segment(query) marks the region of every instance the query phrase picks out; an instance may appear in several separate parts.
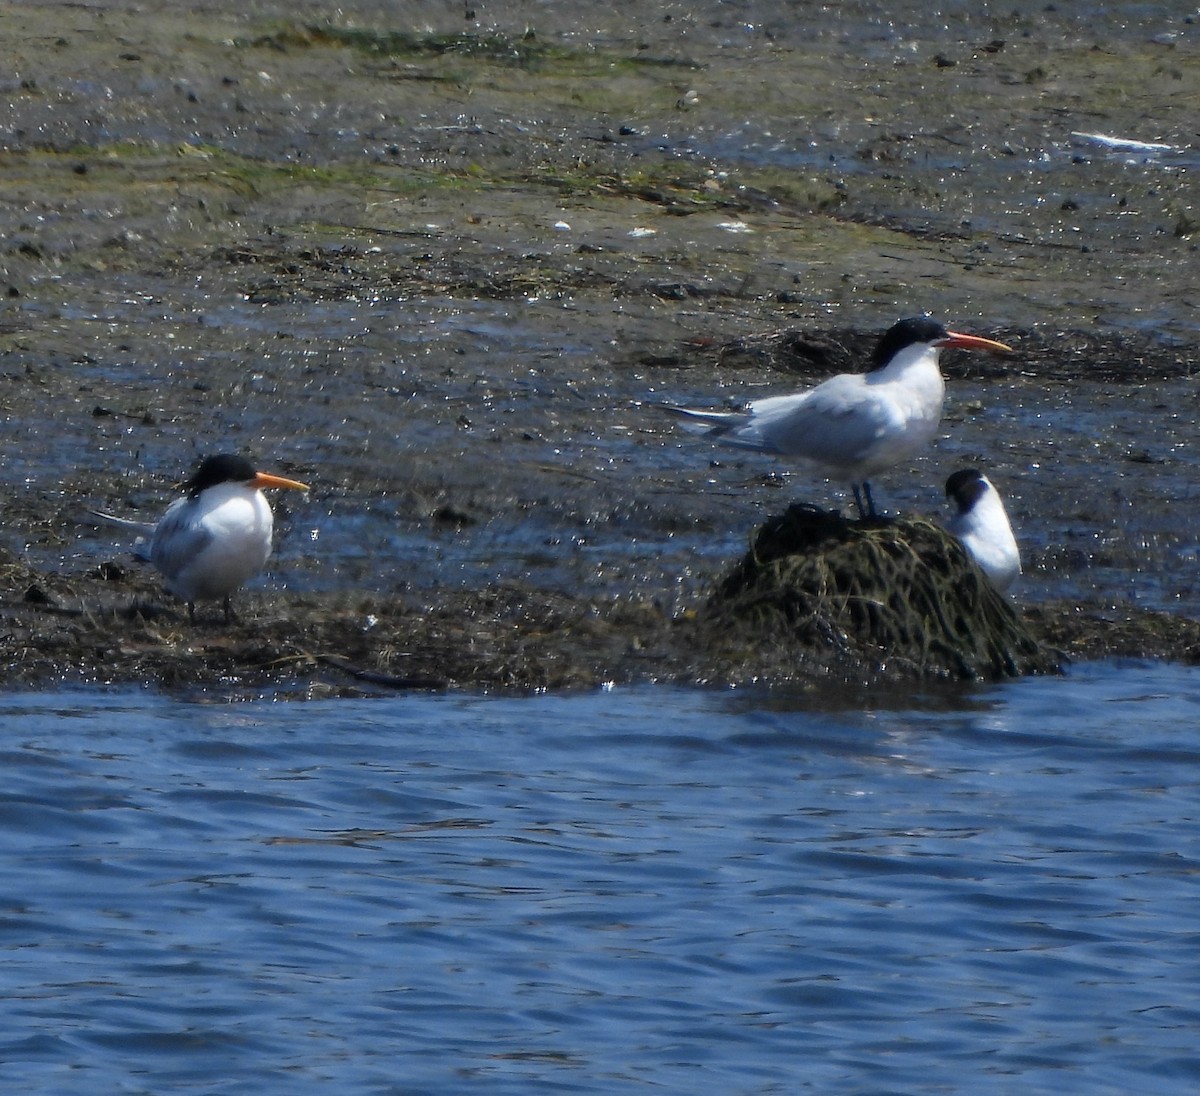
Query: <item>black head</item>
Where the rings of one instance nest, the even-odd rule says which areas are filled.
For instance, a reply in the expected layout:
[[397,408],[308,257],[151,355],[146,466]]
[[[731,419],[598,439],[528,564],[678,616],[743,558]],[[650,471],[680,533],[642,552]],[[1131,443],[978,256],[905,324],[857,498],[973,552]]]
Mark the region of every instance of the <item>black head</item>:
[[952,500],[957,505],[959,513],[968,513],[988,488],[988,484],[981,472],[976,469],[970,468],[954,472],[947,480],[945,490],[947,498]]
[[899,352],[912,345],[934,343],[949,337],[949,332],[942,324],[928,316],[906,318],[896,323],[882,335],[877,344],[872,357],[872,370],[884,367]]
[[245,457],[235,454],[221,454],[205,458],[190,479],[181,486],[193,497],[206,489],[225,482],[240,483],[248,483],[256,478],[257,472],[253,464]]

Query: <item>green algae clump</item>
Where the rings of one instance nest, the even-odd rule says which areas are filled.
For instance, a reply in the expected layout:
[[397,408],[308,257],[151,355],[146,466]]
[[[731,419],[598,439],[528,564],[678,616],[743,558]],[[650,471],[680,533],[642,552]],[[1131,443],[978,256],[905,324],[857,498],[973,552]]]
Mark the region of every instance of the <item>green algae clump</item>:
[[890,678],[996,679],[1031,673],[1060,672],[1058,655],[1042,648],[1025,627],[1010,601],[993,588],[956,539],[928,520],[847,519],[833,512],[798,503],[757,529],[751,549],[724,578],[694,620],[701,641],[715,654],[762,678],[796,678],[840,670],[853,677]]

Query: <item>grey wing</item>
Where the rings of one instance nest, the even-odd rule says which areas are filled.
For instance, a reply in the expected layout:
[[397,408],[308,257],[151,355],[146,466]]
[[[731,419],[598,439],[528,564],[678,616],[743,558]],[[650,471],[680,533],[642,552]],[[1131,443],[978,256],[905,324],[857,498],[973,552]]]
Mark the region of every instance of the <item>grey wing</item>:
[[178,499],[172,503],[156,526],[149,553],[150,560],[163,575],[169,578],[177,576],[214,539],[210,531],[192,519],[188,499]]
[[903,424],[898,411],[886,396],[874,393],[860,382],[856,374],[838,378],[800,396],[768,398],[751,405],[751,424],[744,429],[746,433],[753,431],[764,447],[775,452],[851,467],[867,458],[880,438]]

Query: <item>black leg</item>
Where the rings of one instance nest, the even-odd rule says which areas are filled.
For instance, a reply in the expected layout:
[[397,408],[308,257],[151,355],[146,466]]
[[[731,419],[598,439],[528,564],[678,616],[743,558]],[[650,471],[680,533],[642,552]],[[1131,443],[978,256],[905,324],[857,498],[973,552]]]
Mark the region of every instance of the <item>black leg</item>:
[[873,518],[878,517],[873,500],[870,486],[868,482],[864,481],[862,485],[867,504],[867,512],[869,517]]
[[188,602],[187,604],[189,621],[191,623],[195,623],[195,607],[194,602]]
[[[853,484],[853,492],[860,519],[865,519],[868,513],[864,507],[863,497],[859,483]],[[863,486],[867,486],[864,482]]]
[[233,616],[230,597],[226,596],[223,600],[223,606],[224,610],[225,622],[227,625],[233,622]]

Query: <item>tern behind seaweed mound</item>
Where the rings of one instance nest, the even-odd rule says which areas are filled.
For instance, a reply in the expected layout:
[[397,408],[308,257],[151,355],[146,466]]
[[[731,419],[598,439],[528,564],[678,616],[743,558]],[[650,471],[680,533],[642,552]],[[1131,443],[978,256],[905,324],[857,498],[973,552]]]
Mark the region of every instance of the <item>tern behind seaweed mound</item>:
[[945,492],[956,511],[947,526],[950,532],[957,538],[998,591],[1005,592],[1021,573],[1020,554],[1005,507],[997,491],[988,478],[975,468],[958,470],[947,479]]

